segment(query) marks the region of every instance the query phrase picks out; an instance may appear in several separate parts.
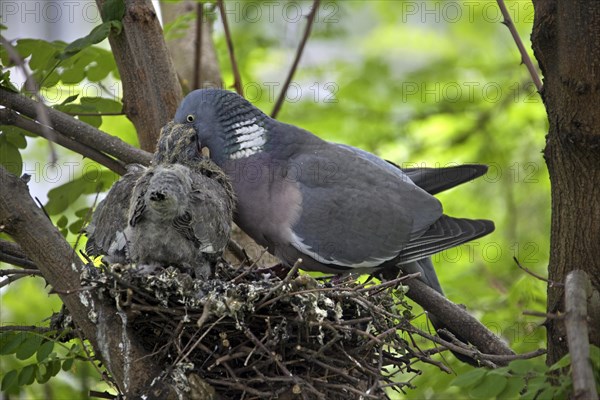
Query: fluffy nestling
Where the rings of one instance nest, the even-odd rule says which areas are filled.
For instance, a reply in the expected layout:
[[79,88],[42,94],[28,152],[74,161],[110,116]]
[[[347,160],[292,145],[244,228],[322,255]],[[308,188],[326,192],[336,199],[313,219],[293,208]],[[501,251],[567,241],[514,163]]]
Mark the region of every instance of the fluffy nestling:
[[[134,262],[144,267],[175,265],[200,277],[208,277],[210,269],[229,241],[234,200],[232,186],[226,175],[208,158],[201,154],[195,131],[188,126],[171,123],[164,127],[150,168],[138,167],[115,184],[103,202],[99,205],[87,230],[89,236],[87,249],[90,254],[108,256],[107,262]],[[112,248],[118,248],[118,257],[113,256]]]

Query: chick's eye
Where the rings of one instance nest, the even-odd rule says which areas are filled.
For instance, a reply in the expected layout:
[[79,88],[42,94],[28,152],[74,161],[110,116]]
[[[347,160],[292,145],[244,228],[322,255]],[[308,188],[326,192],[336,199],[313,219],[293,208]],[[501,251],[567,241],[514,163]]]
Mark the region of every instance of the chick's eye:
[[190,114],[186,117],[187,122],[193,122],[195,118],[194,115]]

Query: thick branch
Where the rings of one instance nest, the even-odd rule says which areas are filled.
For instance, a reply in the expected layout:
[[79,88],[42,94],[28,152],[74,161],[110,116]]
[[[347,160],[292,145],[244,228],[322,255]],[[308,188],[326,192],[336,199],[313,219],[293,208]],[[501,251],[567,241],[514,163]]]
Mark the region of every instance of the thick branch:
[[461,308],[418,279],[412,279],[405,282],[409,289],[407,296],[433,314],[452,332],[460,332],[461,336],[475,346],[481,353],[500,355],[514,355],[514,352],[499,338],[495,335],[476,319]]
[[[148,358],[141,359],[147,354],[126,325],[126,318],[119,315],[114,307],[98,299],[96,295],[81,288],[80,281],[81,262],[74,251],[31,198],[26,185],[22,180],[8,172],[0,165],[0,226],[2,230],[12,236],[24,251],[27,257],[35,263],[46,279],[53,287],[69,310],[76,324],[90,341],[117,383],[123,393],[146,393],[150,390],[150,384],[153,378],[159,376],[161,369]],[[156,394],[151,392],[150,397]]]
[[[141,148],[148,151],[153,152],[160,133],[160,129],[172,118],[183,96],[181,86],[164,40],[163,32],[154,9],[150,0],[125,0],[126,11],[122,21],[124,27],[119,35],[111,34],[109,40],[121,78],[123,89],[123,109],[136,128]],[[101,9],[106,0],[96,0],[97,6]]]
[[565,285],[565,305],[566,311],[565,320],[568,344],[572,362],[572,373],[574,392],[573,399],[581,399],[596,400],[598,399],[590,355],[590,351],[587,318],[588,314],[587,309],[587,299],[591,291],[591,283],[586,273],[581,270],[574,270],[567,275]]
[[26,118],[10,109],[0,109],[0,124],[13,125],[45,138],[58,144],[68,149],[78,153],[105,166],[121,176],[126,172],[125,165],[121,162],[111,158],[96,150],[76,141],[54,131],[48,136],[49,127],[47,127],[30,119]]
[[[126,164],[137,163],[148,165],[151,158],[151,154],[127,144],[117,137],[105,133],[60,111],[44,106],[46,110],[51,123],[56,132],[71,140],[82,144],[89,148],[92,148],[109,155],[120,160]],[[37,115],[37,108],[39,103],[19,94],[0,88],[0,105],[18,112],[30,118],[35,119]]]

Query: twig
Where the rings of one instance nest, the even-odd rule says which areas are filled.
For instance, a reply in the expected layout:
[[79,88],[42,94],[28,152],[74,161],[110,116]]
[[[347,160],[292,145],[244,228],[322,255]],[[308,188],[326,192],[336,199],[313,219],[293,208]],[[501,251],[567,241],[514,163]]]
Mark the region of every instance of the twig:
[[276,118],[284,102],[287,91],[292,80],[299,63],[307,41],[310,35],[317,11],[320,4],[320,0],[314,0],[312,8],[307,18],[307,21],[304,33],[296,52],[295,58],[287,76],[281,91],[277,100],[271,113],[271,118]]
[[503,0],[497,0],[500,9],[504,19],[503,24],[507,26],[517,46],[522,58],[522,63],[525,64],[536,88],[539,93],[542,93],[543,85],[535,67],[531,59],[528,54],[515,26]]
[[[0,109],[0,122],[3,124],[16,126],[38,135],[56,143],[66,148],[82,155],[105,166],[119,175],[123,175],[126,171],[124,163],[120,161],[111,158],[93,148],[79,142],[63,135],[33,120],[24,117],[12,110],[8,109]],[[47,130],[52,130],[54,134],[48,135]]]
[[541,317],[549,319],[560,319],[564,318],[564,315],[562,315],[551,313],[547,313],[530,310],[526,310],[521,313],[524,315],[532,316]]
[[265,305],[271,294],[272,294],[280,289],[285,285],[290,282],[292,278],[296,275],[299,269],[300,264],[302,263],[302,259],[299,258],[283,280],[278,284],[270,289],[264,297],[262,302],[257,305],[256,309],[259,309]]
[[[20,254],[10,254],[3,250],[5,249],[0,248],[0,262],[4,262],[16,266],[29,269],[37,269],[37,266],[22,253]],[[4,242],[7,243],[11,243],[0,239],[0,243]]]
[[0,269],[0,278],[1,276],[12,275],[31,275],[42,276],[41,272],[37,269]]
[[[0,35],[0,42],[5,48],[11,60],[22,72],[25,77],[25,85],[28,91],[33,94],[37,101],[36,110],[36,119],[45,127],[43,129],[46,136],[52,137],[54,134],[49,127],[52,127],[48,115],[47,110],[43,105],[43,100],[39,94],[39,86],[28,72],[21,57],[18,52],[9,41],[4,38],[4,36]],[[53,165],[57,159],[56,151],[50,142],[49,146],[51,154],[51,158]]]
[[101,116],[99,117],[106,116],[118,116],[127,115],[123,112],[71,112],[65,111],[65,114],[73,116]]
[[227,249],[242,263],[248,260],[251,264],[252,263],[244,248],[240,245],[234,240],[230,239],[227,245]]
[[244,97],[243,87],[241,77],[235,55],[234,50],[232,38],[227,20],[226,12],[223,0],[218,0],[217,2],[221,17],[226,39],[229,54],[232,70],[234,77],[234,86],[236,91],[240,96]]
[[201,1],[196,4],[196,29],[195,36],[194,62],[193,85],[192,89],[196,89],[200,88],[200,76],[202,65],[201,66],[202,42],[202,27],[204,16],[204,3]]
[[574,390],[573,398],[580,399],[598,400],[598,396],[590,355],[590,349],[587,320],[588,316],[587,301],[591,287],[591,283],[585,271],[581,270],[573,270],[567,276],[565,282],[565,309],[566,311],[565,322],[569,352],[571,356],[571,362],[573,385]]
[[536,278],[549,284],[549,286],[553,287],[554,286],[564,286],[564,284],[560,282],[555,282],[548,279],[542,276],[537,274],[526,267],[522,266],[516,257],[513,257],[513,259],[519,268],[523,270],[523,271]]

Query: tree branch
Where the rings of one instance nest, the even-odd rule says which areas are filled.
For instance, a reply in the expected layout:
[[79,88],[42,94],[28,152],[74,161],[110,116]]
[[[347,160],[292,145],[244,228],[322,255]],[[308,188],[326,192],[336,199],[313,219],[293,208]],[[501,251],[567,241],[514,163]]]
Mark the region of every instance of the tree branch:
[[32,261],[28,259],[24,252],[21,249],[18,244],[4,240],[0,240],[0,262],[5,262],[17,266],[28,269],[37,269],[37,267]]
[[566,276],[565,287],[565,321],[569,351],[571,356],[571,361],[573,385],[574,390],[573,398],[578,399],[598,400],[598,395],[591,362],[587,320],[588,315],[587,304],[587,300],[591,293],[591,283],[585,271],[581,270],[573,270]]
[[310,34],[318,8],[320,4],[320,0],[314,0],[312,8],[307,18],[307,22],[303,36],[296,53],[294,61],[289,71],[281,91],[277,100],[271,113],[271,118],[276,118],[284,102],[287,91],[300,61],[305,46]]
[[148,398],[161,398],[155,391],[170,390],[167,386],[151,387],[152,379],[160,375],[162,369],[147,359],[141,359],[147,354],[126,323],[113,306],[100,299],[92,292],[82,289],[80,281],[80,272],[83,266],[74,251],[30,197],[26,184],[0,166],[0,182],[3,189],[0,193],[0,226],[20,245],[28,258],[32,260],[59,295],[73,317],[76,324],[93,345],[97,355],[108,369],[124,394],[149,393]]
[[517,46],[522,58],[522,63],[526,65],[528,71],[535,85],[538,92],[541,93],[543,86],[537,71],[531,59],[528,54],[522,41],[518,33],[510,15],[503,0],[497,0],[500,9],[504,19],[503,24],[507,26]]
[[[45,109],[52,125],[56,132],[62,134],[67,138],[77,142],[118,159],[126,164],[137,163],[145,165],[149,165],[152,155],[147,152],[129,145],[117,137],[108,134],[97,129],[62,112],[46,106],[42,105]],[[36,109],[39,105],[39,103],[19,94],[14,93],[0,87],[0,105],[18,112],[34,120],[37,114]]]
[[49,136],[48,132],[51,128],[45,126],[33,120],[26,118],[12,110],[6,108],[0,110],[0,124],[13,125],[45,138],[58,144],[68,149],[78,153],[105,166],[121,176],[126,172],[124,163],[111,158],[96,150],[54,131]]
[[514,355],[514,353],[501,339],[496,336],[480,322],[464,310],[418,279],[412,279],[403,283],[409,287],[407,296],[433,314],[450,330],[454,332],[460,332],[461,336],[475,346],[481,353],[500,355]]
[[234,50],[231,34],[227,20],[227,16],[225,11],[224,0],[218,0],[217,2],[221,17],[226,39],[232,70],[234,77],[234,86],[236,91],[240,96],[244,97],[243,88],[241,77],[235,55]]

